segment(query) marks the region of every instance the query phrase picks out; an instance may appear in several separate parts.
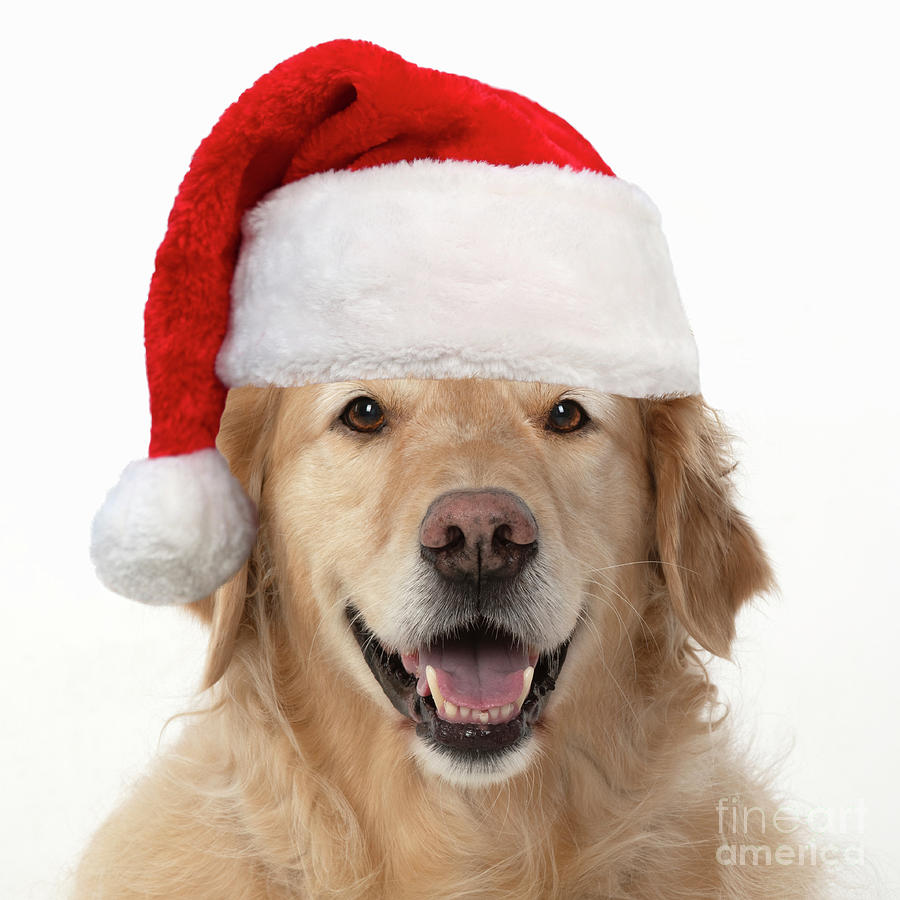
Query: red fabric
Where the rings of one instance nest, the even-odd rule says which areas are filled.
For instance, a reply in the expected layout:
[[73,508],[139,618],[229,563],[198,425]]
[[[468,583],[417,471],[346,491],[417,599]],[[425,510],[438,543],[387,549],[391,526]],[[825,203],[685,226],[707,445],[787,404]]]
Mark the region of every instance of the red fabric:
[[478,161],[511,166],[543,162],[613,174],[591,145],[566,122],[524,97],[465,78],[418,67],[371,43],[340,40],[316,46],[278,65],[243,94],[225,113],[197,150],[171,210],[167,232],[158,252],[144,320],[152,420],[150,457],[180,454],[214,446],[227,391],[215,374],[215,361],[228,325],[230,287],[239,248],[241,216],[272,189],[313,173],[342,168],[356,169],[420,158]]

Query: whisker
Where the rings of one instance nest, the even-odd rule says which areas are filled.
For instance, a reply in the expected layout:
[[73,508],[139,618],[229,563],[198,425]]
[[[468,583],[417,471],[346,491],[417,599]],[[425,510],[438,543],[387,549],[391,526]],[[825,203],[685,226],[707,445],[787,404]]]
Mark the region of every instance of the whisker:
[[614,685],[621,695],[633,718],[642,736],[646,737],[643,724],[628,695],[605,660],[603,650],[603,645],[595,624],[586,618],[580,617],[582,621],[588,629],[592,631],[595,636],[600,652],[598,657],[601,664]]
[[[637,679],[637,666],[636,655],[632,639],[625,622],[621,614],[616,608],[606,597],[598,596],[598,598],[607,608],[611,609],[616,616],[621,626],[623,635],[627,638],[632,657],[634,675]],[[599,587],[603,588],[607,586],[594,582]],[[598,633],[597,638],[600,639]]]
[[668,566],[674,568],[681,569],[695,575],[699,575],[700,573],[689,567],[681,564],[663,560],[654,559],[652,560],[639,560],[613,564],[601,567],[601,570],[605,570],[637,565],[653,565]]

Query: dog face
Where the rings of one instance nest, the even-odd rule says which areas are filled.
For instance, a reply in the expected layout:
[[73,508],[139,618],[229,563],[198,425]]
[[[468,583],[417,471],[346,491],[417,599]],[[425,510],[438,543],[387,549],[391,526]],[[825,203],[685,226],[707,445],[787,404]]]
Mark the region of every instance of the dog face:
[[[705,446],[697,404],[685,403],[680,422],[671,403],[653,411],[643,402],[564,386],[469,379],[458,381],[375,381],[231,392],[219,443],[260,508],[261,533],[276,579],[281,615],[298,633],[296,654],[317,655],[367,698],[366,714],[405,722],[410,748],[427,770],[459,784],[482,784],[503,780],[525,769],[545,738],[545,727],[591,690],[601,657],[627,642],[647,623],[648,579],[670,566],[668,609],[700,642],[719,652],[727,646],[737,605],[765,579],[765,565],[755,539],[731,508],[714,465],[719,444]],[[711,531],[703,548],[690,550],[704,526]],[[737,549],[739,558],[729,575],[722,561]],[[213,657],[210,664],[214,679],[226,663]],[[222,657],[223,635],[213,634],[213,646]],[[704,506],[692,517],[692,503]]]

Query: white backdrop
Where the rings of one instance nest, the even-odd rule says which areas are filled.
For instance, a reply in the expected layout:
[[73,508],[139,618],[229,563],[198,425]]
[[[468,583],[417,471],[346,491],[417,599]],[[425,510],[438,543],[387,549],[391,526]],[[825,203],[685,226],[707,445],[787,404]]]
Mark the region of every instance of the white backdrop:
[[526,94],[567,119],[589,138],[619,175],[642,186],[662,209],[682,294],[698,340],[706,396],[738,433],[742,497],[777,566],[782,592],[742,616],[735,665],[717,667],[742,729],[768,757],[784,756],[781,782],[792,795],[835,816],[844,808],[866,809],[849,834],[894,890],[900,882],[897,758],[898,504],[898,226],[897,25],[888,2],[622,3],[339,3],[319,8],[297,2],[34,3],[3,16],[3,327],[0,331],[4,485],[0,527],[5,615],[0,674],[3,695],[0,897],[58,897],[61,876],[120,793],[154,753],[164,718],[185,707],[200,674],[205,635],[177,609],[149,609],[106,592],[94,579],[87,554],[89,519],[126,462],[145,454],[149,432],[140,320],[153,261],[171,203],[192,152],[225,107],[260,74],[304,47],[339,36],[371,39],[422,65],[463,74]]

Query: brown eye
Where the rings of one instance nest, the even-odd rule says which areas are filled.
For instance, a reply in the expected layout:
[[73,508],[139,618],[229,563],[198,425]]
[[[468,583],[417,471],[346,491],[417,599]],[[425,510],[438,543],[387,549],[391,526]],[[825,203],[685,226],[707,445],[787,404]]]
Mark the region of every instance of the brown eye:
[[381,430],[385,423],[384,413],[378,402],[369,397],[358,397],[350,402],[344,410],[340,418],[347,427],[355,431],[365,433],[373,433]]
[[550,410],[547,421],[547,428],[558,433],[567,433],[575,431],[583,427],[589,420],[585,411],[578,403],[570,399],[564,399],[556,402]]

